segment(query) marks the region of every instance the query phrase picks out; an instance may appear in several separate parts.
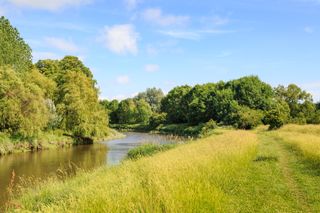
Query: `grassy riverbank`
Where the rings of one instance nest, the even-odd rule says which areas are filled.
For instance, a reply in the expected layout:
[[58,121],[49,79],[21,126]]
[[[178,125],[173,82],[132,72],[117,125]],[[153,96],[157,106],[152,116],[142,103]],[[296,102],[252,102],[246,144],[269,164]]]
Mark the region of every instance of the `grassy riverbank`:
[[[23,210],[47,212],[87,212],[90,208],[90,212],[130,212],[134,211],[147,212],[192,212],[196,211],[207,212],[320,212],[320,175],[318,155],[320,140],[320,126],[297,126],[291,125],[276,131],[268,132],[263,127],[255,131],[241,131],[225,130],[219,135],[215,135],[186,144],[178,146],[173,149],[134,161],[126,161],[119,166],[110,168],[101,168],[93,172],[80,174],[74,178],[61,182],[52,180],[42,184],[37,184],[34,189],[25,189],[22,195],[11,202],[11,207]],[[289,137],[289,131],[294,131],[294,136]],[[313,148],[307,148],[310,144]]]
[[[0,132],[0,156],[3,155],[14,153],[45,150],[49,149],[69,147],[75,144],[75,141],[71,137],[65,136],[63,131],[50,131],[48,132],[43,132],[39,133],[36,137],[30,138],[29,139],[16,136],[11,136],[7,134]],[[101,138],[93,138],[94,142],[98,142],[108,140],[124,137],[124,135],[110,128],[108,136]]]
[[129,131],[138,132],[145,132],[156,133],[160,134],[173,135],[185,137],[192,137],[197,138],[206,137],[211,135],[215,133],[214,131],[217,127],[216,123],[213,121],[209,121],[209,122],[196,125],[186,124],[161,124],[155,127],[147,124],[115,124],[111,125],[111,127],[123,132],[131,132]]

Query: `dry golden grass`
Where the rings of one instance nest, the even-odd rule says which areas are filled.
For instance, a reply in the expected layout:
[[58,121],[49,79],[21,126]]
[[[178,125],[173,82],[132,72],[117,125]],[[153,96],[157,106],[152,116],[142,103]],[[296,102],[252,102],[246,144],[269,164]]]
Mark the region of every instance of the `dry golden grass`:
[[320,163],[320,125],[288,125],[284,127],[277,131],[272,133],[275,136],[282,139],[282,140],[296,149],[307,159],[313,161],[317,163]]

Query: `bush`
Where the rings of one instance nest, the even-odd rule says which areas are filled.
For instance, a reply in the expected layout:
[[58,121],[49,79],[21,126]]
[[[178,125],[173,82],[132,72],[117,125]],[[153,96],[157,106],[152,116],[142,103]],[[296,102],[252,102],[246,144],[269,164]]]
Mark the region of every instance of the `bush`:
[[155,154],[159,152],[165,151],[173,148],[176,147],[176,144],[166,144],[162,145],[158,144],[146,144],[132,149],[128,152],[127,157],[129,159],[138,159],[145,156],[150,156]]
[[166,121],[167,114],[165,113],[154,113],[150,118],[149,124],[151,128],[155,128],[161,124],[164,124]]
[[208,123],[203,124],[203,125],[200,132],[199,137],[203,137],[208,136],[212,134],[213,130],[217,128],[217,123],[213,120],[212,119],[207,122]]
[[257,110],[250,109],[249,107],[243,106],[239,106],[236,113],[235,113],[233,117],[234,121],[234,126],[239,129],[245,129],[247,130],[252,129],[256,127],[262,123],[263,114],[261,111]]

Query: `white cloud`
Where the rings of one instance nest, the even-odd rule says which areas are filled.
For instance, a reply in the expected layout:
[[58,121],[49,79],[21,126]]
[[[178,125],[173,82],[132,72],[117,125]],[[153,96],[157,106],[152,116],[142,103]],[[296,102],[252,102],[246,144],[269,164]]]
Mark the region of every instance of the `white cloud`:
[[137,54],[138,52],[138,42],[139,34],[135,31],[134,26],[129,24],[124,24],[126,25],[115,25],[111,27],[106,27],[102,36],[101,39],[105,44],[108,49],[115,53],[120,54],[127,54],[125,53]]
[[160,69],[159,65],[155,64],[149,64],[145,65],[145,71],[151,73],[159,71]]
[[215,29],[211,29],[209,30],[204,30],[186,31],[177,31],[173,30],[169,31],[159,31],[161,34],[169,36],[175,38],[180,39],[195,40],[199,40],[205,35],[211,34],[212,35],[227,34],[231,33],[235,33],[237,31],[231,30],[223,30]]
[[87,4],[91,3],[91,0],[7,0],[11,3],[17,6],[22,7],[32,8],[37,9],[41,9],[53,11],[61,9],[67,7],[78,6]]
[[118,82],[116,83],[123,84],[128,84],[130,80],[129,81],[129,76],[125,75],[120,75],[122,76],[118,76],[116,80]]
[[305,32],[309,34],[313,33],[314,31],[314,29],[312,27],[308,26],[307,25],[304,29],[304,33]]
[[217,26],[220,26],[229,24],[230,22],[229,18],[225,18],[218,16],[216,16],[212,18],[212,23]]
[[56,54],[57,53],[49,52],[43,52],[33,51],[33,61],[36,62],[39,60],[48,59],[57,60],[62,58],[62,57]]
[[124,0],[125,5],[128,10],[132,10],[136,9],[137,5],[142,1],[140,0]]
[[149,8],[151,9],[146,9],[142,14],[143,19],[151,23],[156,24],[162,26],[182,25],[185,25],[190,19],[190,17],[188,16],[178,16],[166,14],[163,14],[162,10],[157,8]]
[[74,44],[72,40],[66,40],[62,38],[50,37],[48,37],[44,39],[46,43],[50,46],[63,51],[68,52],[77,52],[79,51],[79,47],[75,44]]

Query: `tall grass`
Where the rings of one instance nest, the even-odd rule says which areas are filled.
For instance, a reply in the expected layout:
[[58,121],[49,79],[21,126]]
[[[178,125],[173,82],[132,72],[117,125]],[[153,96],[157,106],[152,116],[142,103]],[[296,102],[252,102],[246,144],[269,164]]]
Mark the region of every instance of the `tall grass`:
[[239,171],[248,166],[255,156],[257,141],[257,136],[253,132],[231,131],[222,135],[214,136],[194,142],[179,146],[177,148],[135,161],[126,161],[118,167],[102,168],[90,173],[84,173],[64,182],[52,181],[39,185],[37,188],[27,191],[15,201],[17,207],[24,210],[47,212],[197,212],[222,212],[228,208],[228,204],[231,198],[227,190],[237,177]]
[[317,164],[320,164],[320,125],[288,125],[275,132],[271,133],[273,135],[279,138],[297,150],[307,159]]

